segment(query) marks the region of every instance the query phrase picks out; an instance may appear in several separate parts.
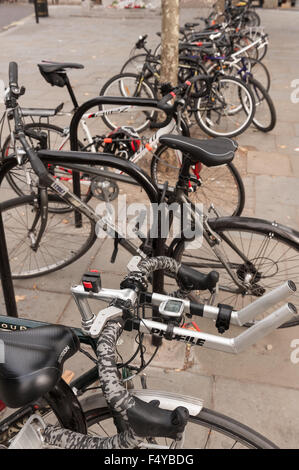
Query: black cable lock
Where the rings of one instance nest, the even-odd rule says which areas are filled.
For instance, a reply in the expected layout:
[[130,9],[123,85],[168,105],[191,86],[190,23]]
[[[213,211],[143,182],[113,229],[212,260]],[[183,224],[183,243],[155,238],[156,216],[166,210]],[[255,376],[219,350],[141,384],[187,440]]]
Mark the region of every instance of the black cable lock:
[[222,334],[227,330],[229,329],[232,310],[233,310],[233,307],[225,304],[218,304],[219,311],[216,322],[216,329],[217,327],[219,333]]

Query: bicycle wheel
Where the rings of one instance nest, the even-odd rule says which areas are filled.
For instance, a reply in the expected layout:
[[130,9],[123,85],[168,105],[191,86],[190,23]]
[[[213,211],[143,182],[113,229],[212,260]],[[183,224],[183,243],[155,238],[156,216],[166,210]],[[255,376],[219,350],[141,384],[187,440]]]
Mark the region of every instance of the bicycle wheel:
[[272,100],[269,94],[262,85],[261,83],[260,83],[252,77],[248,77],[248,81],[255,99],[255,108],[256,108],[254,117],[252,121],[256,128],[264,132],[270,132],[275,127],[276,123],[276,111]]
[[211,91],[207,96],[198,99],[195,105],[196,110],[195,115],[196,120],[200,128],[207,134],[214,137],[220,136],[231,137],[237,136],[245,131],[251,123],[254,116],[254,98],[252,93],[248,86],[238,79],[228,76],[222,76],[214,79]]
[[[246,448],[257,449],[275,449],[279,448],[275,444],[259,433],[245,425],[229,417],[206,408],[202,408],[198,414],[193,413],[189,418],[184,434],[184,448],[195,449],[242,449]],[[117,434],[117,430],[114,423],[110,408],[108,408],[101,394],[97,393],[86,398],[79,400],[85,416],[87,427],[87,434],[92,437],[106,438]],[[64,416],[60,416],[61,403],[58,407],[39,408],[42,418],[46,424],[57,424],[57,418],[63,428]],[[16,421],[17,425],[10,428],[4,427],[4,431],[1,435],[1,421],[0,424],[0,445],[4,446],[9,446],[9,438],[15,437],[26,421],[30,416],[30,411],[29,409],[24,420],[20,424],[20,419]],[[155,445],[159,448],[176,448],[176,442],[168,438],[149,439],[151,450]],[[170,394],[167,392],[160,392],[150,391],[153,400],[161,402],[161,397],[165,403]],[[194,399],[191,397],[182,397],[178,394],[175,394],[177,400],[183,400],[188,408],[188,401],[191,409],[194,408]],[[74,420],[72,427],[72,431],[77,432],[82,432],[79,428],[80,425]],[[134,393],[141,399],[149,394],[145,389],[145,394],[141,390]],[[32,406],[31,415],[36,410]]]
[[260,26],[261,22],[259,15],[253,10],[248,10],[248,11],[244,13],[243,18],[244,27],[253,27]]
[[261,84],[265,89],[268,92],[270,88],[271,83],[271,79],[270,74],[267,68],[264,63],[259,60],[248,58],[245,62],[250,62],[251,68],[251,72],[253,76],[254,79],[261,83]]
[[[263,60],[266,55],[268,50],[268,45],[267,43],[264,39],[262,43],[261,41],[261,44],[259,44],[253,49],[256,51],[256,55],[257,56],[253,57],[259,60]],[[258,40],[258,39],[262,39],[264,35],[259,29],[259,28],[256,29],[251,27],[249,31],[244,33],[244,37],[246,37],[252,41],[254,42]]]
[[[126,73],[124,74],[119,74],[111,78],[102,88],[100,92],[100,96],[113,97],[134,97],[155,99],[155,93],[150,83],[140,77],[139,75],[131,73]],[[152,108],[146,111],[145,108],[141,108],[136,106],[127,107],[123,107],[123,111],[119,111],[114,113],[110,110],[119,106],[113,105],[99,105],[99,110],[108,113],[101,116],[107,127],[113,130],[119,127],[126,126],[130,126],[134,127],[135,131],[140,132],[149,127],[151,120],[155,113]]]
[[[242,60],[248,71],[253,77],[256,80],[260,82],[267,92],[269,91],[271,82],[270,74],[266,66],[260,61],[256,59],[249,57],[243,57]],[[242,69],[243,65],[241,62],[235,63],[231,63],[227,62],[221,67],[215,63],[208,69],[208,73],[210,74],[221,69],[224,74],[234,76],[242,79]]]
[[127,73],[140,73],[141,71],[147,56],[147,54],[143,53],[139,54],[137,54],[131,57],[125,62],[120,71],[120,74]]
[[[37,249],[32,248],[39,231],[41,224],[41,218],[39,217],[40,203],[36,195],[29,195],[3,202],[3,218],[12,276],[15,280],[34,277],[50,273],[69,265],[85,254],[96,240],[94,224],[84,216],[81,228],[75,227],[73,210],[67,214],[49,213],[46,227],[41,240]],[[56,207],[65,203],[56,196],[49,194],[49,202]]]
[[235,41],[235,47],[236,51],[248,47],[248,49],[244,51],[242,55],[246,57],[251,57],[249,58],[257,59],[258,57],[258,52],[255,46],[249,47],[254,42],[251,38],[251,37],[246,34],[240,34],[240,35]]
[[[297,285],[299,281],[299,233],[294,230],[276,223],[272,223],[264,220],[244,217],[224,217],[216,219],[210,219],[209,224],[212,230],[218,235],[221,242],[218,246],[233,275],[243,288],[243,293],[205,239],[200,246],[179,240],[174,252],[174,258],[203,272],[208,272],[214,269],[220,273],[219,290],[214,301],[232,305],[234,309],[239,310],[259,297],[285,282],[287,280],[292,280]],[[283,325],[284,327],[298,325],[299,320],[295,317]],[[193,298],[198,301],[208,300],[198,292]],[[294,295],[292,301],[296,305],[298,295]]]
[[[200,180],[200,185],[194,193],[190,193],[189,198],[193,203],[202,203],[207,209],[213,203],[215,207],[221,214],[232,215],[241,215],[245,202],[245,189],[240,175],[235,166],[231,163],[228,164],[210,168],[203,165],[198,165]],[[170,186],[175,187],[178,179],[182,158],[181,152],[165,147],[167,146],[160,145],[153,156],[151,163],[151,177],[157,185],[162,184],[167,180]],[[192,169],[190,169],[190,174],[194,176]]]
[[[31,167],[28,161],[23,164],[15,167],[6,174],[6,179],[14,191],[20,196],[32,194],[32,190],[38,186],[38,179]],[[66,151],[70,150],[69,135],[67,131],[55,125],[44,123],[32,123],[25,125],[25,130],[31,130],[38,133],[42,132],[47,138],[47,149],[52,150],[61,150]],[[71,189],[73,184],[72,171],[65,169],[61,166],[50,165],[49,170],[54,177],[60,180]],[[91,181],[86,175],[80,174],[81,190],[81,197],[84,202],[88,202],[93,195],[90,189]],[[16,151],[11,144],[11,139],[9,135],[3,144],[2,153],[3,160]],[[72,209],[62,201],[57,205],[49,204],[49,211],[64,213]],[[33,148],[39,149],[39,144],[36,139],[28,136]],[[79,142],[79,147],[83,149],[83,144]]]
[[[229,449],[252,448],[277,448],[276,445],[260,434],[246,426],[222,414],[203,407],[197,416],[190,416],[185,430],[184,443],[184,448],[218,449],[223,448]],[[81,402],[87,420],[89,431],[96,435],[106,436],[110,436],[116,433],[111,412],[107,406],[99,406],[99,403],[103,403],[101,396],[94,395]],[[170,448],[175,444],[173,440],[162,438],[151,440],[154,444],[166,446]],[[152,399],[160,401],[159,397],[160,391],[156,399],[152,391]],[[136,395],[142,399],[143,391]],[[167,398],[167,391],[164,396]],[[189,402],[192,403],[192,397]],[[190,397],[183,397],[187,399]]]

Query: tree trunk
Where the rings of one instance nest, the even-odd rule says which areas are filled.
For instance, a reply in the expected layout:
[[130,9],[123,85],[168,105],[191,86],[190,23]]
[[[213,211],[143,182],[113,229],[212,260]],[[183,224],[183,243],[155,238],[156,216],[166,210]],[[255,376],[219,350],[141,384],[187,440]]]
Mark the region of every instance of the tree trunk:
[[215,5],[215,9],[217,13],[217,18],[216,22],[219,23],[225,20],[223,15],[225,6],[225,0],[217,0]]
[[162,46],[161,61],[162,59],[161,72],[161,83],[171,82],[174,87],[177,83],[178,69],[178,54],[179,32],[179,0],[162,0],[161,4],[162,12],[161,42]]

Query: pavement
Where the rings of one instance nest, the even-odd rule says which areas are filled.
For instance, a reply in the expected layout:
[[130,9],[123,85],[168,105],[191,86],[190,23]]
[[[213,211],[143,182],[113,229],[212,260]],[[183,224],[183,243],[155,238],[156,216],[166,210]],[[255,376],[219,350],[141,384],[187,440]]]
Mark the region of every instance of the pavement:
[[0,3],[0,31],[5,30],[16,25],[19,20],[21,20],[25,17],[32,14],[34,10],[33,4],[6,3]]
[[[297,357],[294,347],[299,344],[299,327],[273,332],[245,352],[237,356],[202,349],[189,351],[184,345],[165,341],[155,360],[146,371],[149,387],[175,391],[204,398],[206,406],[229,415],[254,428],[283,448],[299,448],[298,432],[299,428],[299,364],[291,359],[291,352]],[[161,17],[144,13],[142,18],[124,18],[82,17],[79,6],[49,6],[50,17],[41,19],[37,26],[33,15],[1,34],[0,79],[7,81],[8,61],[13,60],[19,63],[20,84],[26,85],[27,92],[22,99],[23,106],[55,106],[64,100],[66,109],[72,109],[64,89],[49,87],[39,74],[36,63],[43,59],[84,63],[85,69],[71,72],[70,77],[79,102],[97,95],[100,87],[109,78],[118,72],[139,35],[149,33],[150,42],[156,43],[155,32],[159,30]],[[294,80],[299,79],[298,60],[298,10],[259,10],[263,24],[270,36],[270,46],[265,62],[271,73],[271,95],[277,110],[277,126],[268,134],[259,133],[252,126],[238,139],[240,150],[236,158],[236,164],[243,176],[246,188],[246,204],[244,214],[279,221],[298,230],[299,224],[299,142],[298,104],[292,103],[291,94],[296,92]],[[69,292],[70,285],[79,281],[83,272],[91,267],[98,267],[103,273],[103,286],[118,287],[122,275],[118,265],[124,266],[129,256],[121,251],[115,265],[108,263],[112,248],[110,240],[101,240],[80,260],[59,272],[26,281],[15,281],[15,287],[19,316],[70,325],[80,325],[77,310]],[[77,356],[69,361],[68,367],[78,374],[86,368],[86,361]],[[198,9],[189,8],[181,10],[181,24],[199,15]],[[6,200],[14,195],[4,182],[0,190],[0,200]],[[214,332],[214,326],[203,320],[200,325],[201,331]],[[130,336],[122,345],[127,353],[134,343]],[[233,333],[239,333],[240,329],[234,328]]]

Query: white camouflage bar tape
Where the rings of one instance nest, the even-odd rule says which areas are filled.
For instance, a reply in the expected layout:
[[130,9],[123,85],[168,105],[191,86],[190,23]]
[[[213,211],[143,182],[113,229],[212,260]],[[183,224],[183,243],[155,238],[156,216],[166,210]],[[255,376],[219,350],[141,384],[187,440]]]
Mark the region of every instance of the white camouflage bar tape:
[[144,260],[143,260],[139,263],[138,267],[142,273],[147,274],[147,275],[154,271],[162,269],[172,273],[177,274],[178,271],[181,265],[181,264],[172,258],[171,258],[164,256],[159,256],[157,257],[152,258]]
[[66,449],[132,449],[137,447],[139,441],[136,443],[135,435],[129,431],[122,432],[111,437],[96,437],[85,435],[61,428],[62,427],[48,425],[44,432],[44,440],[45,444]]
[[135,448],[143,441],[134,432],[128,423],[127,410],[135,405],[135,400],[124,387],[121,383],[119,377],[115,359],[116,351],[116,343],[122,331],[122,327],[120,323],[114,322],[108,322],[105,327],[97,345],[98,366],[99,372],[99,378],[104,396],[107,402],[113,410],[120,414],[122,418],[128,427],[126,431],[122,432],[111,437],[96,437],[84,435],[55,426],[47,426],[44,432],[44,438],[47,445],[70,449],[130,449]]

